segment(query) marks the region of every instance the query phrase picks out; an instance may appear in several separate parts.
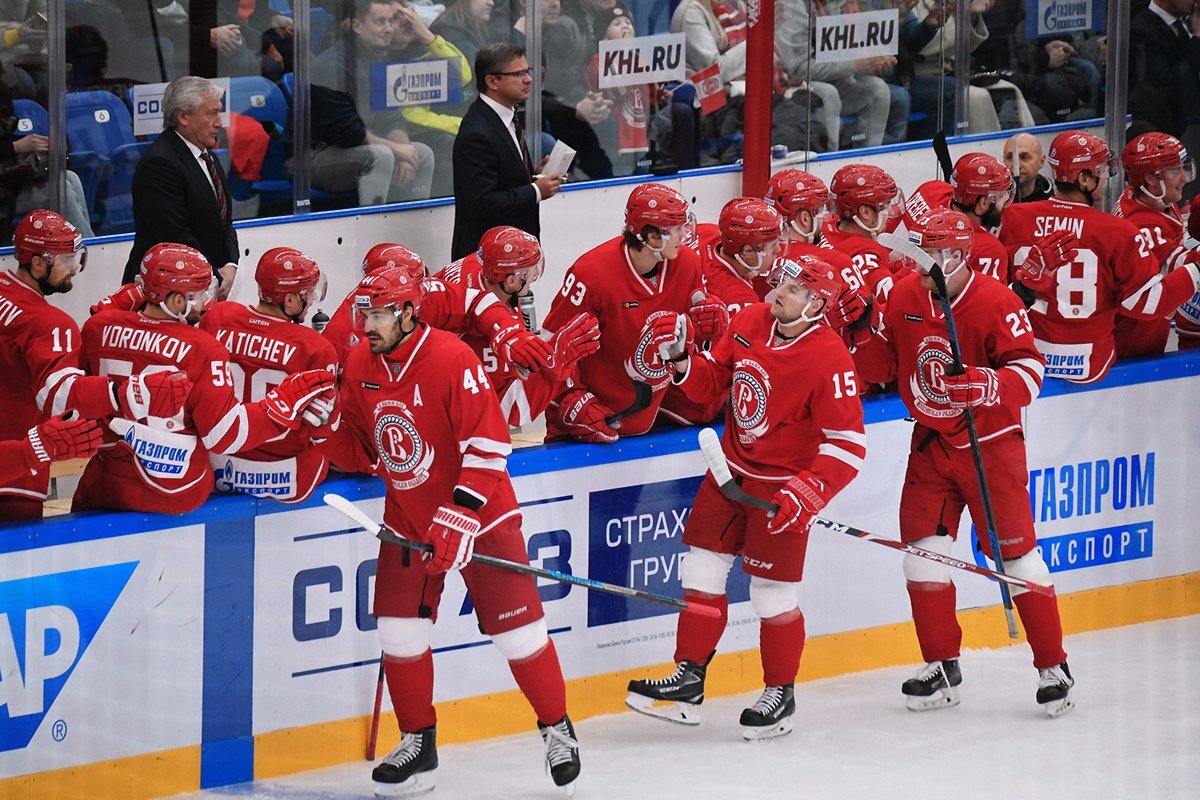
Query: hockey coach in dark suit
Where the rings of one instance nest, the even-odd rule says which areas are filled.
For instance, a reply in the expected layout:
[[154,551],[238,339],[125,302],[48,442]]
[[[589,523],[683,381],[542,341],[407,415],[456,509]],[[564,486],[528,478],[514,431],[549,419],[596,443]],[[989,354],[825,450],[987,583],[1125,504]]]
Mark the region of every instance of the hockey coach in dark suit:
[[453,148],[453,174],[455,197],[455,217],[451,259],[457,260],[473,252],[484,232],[497,225],[511,225],[538,236],[540,232],[539,203],[558,193],[562,177],[555,174],[534,178],[546,159],[534,170],[524,138],[523,113],[516,110],[528,97],[532,83],[532,74],[523,49],[513,44],[502,43],[487,46],[478,51],[475,61],[476,86],[480,94],[463,117]]
[[123,282],[129,283],[138,272],[142,257],[155,243],[170,242],[188,245],[200,251],[213,267],[220,280],[219,295],[224,298],[232,286],[239,258],[238,238],[232,224],[232,204],[224,171],[212,150],[218,143],[218,132],[221,126],[221,89],[206,78],[185,75],[169,84],[162,100],[164,129],[140,159],[132,181],[132,200],[135,229],[134,243],[125,269]]

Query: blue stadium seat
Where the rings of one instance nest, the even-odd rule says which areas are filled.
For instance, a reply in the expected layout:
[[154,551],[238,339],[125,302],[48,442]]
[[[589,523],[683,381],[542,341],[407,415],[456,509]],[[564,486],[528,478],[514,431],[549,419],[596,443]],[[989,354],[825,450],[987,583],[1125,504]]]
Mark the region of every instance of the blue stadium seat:
[[14,112],[18,121],[14,134],[18,137],[31,134],[48,135],[48,112],[37,102],[25,99],[13,99]]
[[102,229],[105,234],[129,232],[134,230],[132,209],[131,186],[134,172],[140,159],[151,143],[147,142],[137,142],[119,147],[112,153],[111,163],[112,170],[105,190],[105,212]]
[[109,92],[101,91],[69,92],[66,97],[67,123],[67,135],[73,151],[91,150],[107,158],[120,146],[135,143],[130,111],[121,98]]
[[293,72],[288,72],[283,74],[282,79],[282,88],[289,102],[289,103],[293,100],[295,92],[295,76]]
[[230,96],[228,106],[231,111],[248,116],[263,122],[269,121],[274,123],[281,133],[288,119],[289,111],[288,101],[279,87],[269,80],[259,76],[248,76],[230,78]]

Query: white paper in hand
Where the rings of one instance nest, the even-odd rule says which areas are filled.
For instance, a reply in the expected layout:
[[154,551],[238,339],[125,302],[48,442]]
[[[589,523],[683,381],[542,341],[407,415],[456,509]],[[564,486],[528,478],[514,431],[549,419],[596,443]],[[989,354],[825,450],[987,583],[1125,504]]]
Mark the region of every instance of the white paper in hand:
[[562,140],[558,140],[548,155],[548,159],[542,173],[544,175],[556,174],[560,176],[566,176],[575,156],[577,151],[566,144]]

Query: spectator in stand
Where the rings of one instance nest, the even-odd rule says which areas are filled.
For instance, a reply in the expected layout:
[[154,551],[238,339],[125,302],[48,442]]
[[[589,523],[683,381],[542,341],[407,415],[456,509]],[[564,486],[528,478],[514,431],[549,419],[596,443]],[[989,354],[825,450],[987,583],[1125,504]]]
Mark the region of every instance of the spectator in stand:
[[1006,140],[1003,151],[1003,161],[1010,171],[1013,172],[1014,148],[1018,165],[1016,177],[1017,185],[1017,196],[1013,202],[1032,202],[1047,199],[1054,195],[1054,187],[1050,180],[1040,172],[1046,161],[1040,141],[1037,137],[1029,133],[1018,133]]
[[[893,77],[888,79],[908,89],[910,99],[910,111],[925,116],[908,123],[905,133],[908,140],[931,139],[939,129],[953,128],[954,98],[955,86],[953,76],[918,75],[915,67],[917,55],[937,36],[942,26],[943,14],[953,15],[954,2],[933,5],[928,13],[918,17],[915,10],[918,0],[901,0],[899,4],[901,23],[899,55]],[[893,140],[900,126],[890,118],[885,141]]]
[[[917,16],[939,32],[913,57],[914,83],[914,109],[928,113],[931,108],[936,110],[938,97],[942,97],[945,125],[951,127],[955,118],[954,89],[954,78],[959,72],[955,65],[956,42],[955,1],[947,2],[943,7],[943,0],[918,0],[915,10]],[[969,31],[968,52],[973,53],[988,37],[988,29],[981,15],[992,6],[994,0],[970,0],[972,26]],[[969,71],[963,71],[963,75],[969,77]],[[927,133],[927,128],[919,133]]]
[[[589,95],[584,88],[583,73],[586,62],[587,42],[575,19],[563,13],[561,0],[543,0],[541,24],[543,55],[545,62],[545,87],[567,104],[573,105]],[[524,0],[519,1],[522,14],[513,25],[513,42],[524,47],[526,27],[525,6]],[[596,95],[592,102],[603,99]]]
[[494,4],[493,0],[456,0],[440,15],[430,27],[433,32],[441,36],[456,47],[469,63],[474,62],[478,51],[492,41],[488,28]]
[[46,0],[0,0],[0,61],[14,77],[16,96],[44,102],[47,85],[47,72],[45,68],[45,56],[47,36]]
[[[1179,138],[1190,152],[1200,152],[1200,13],[1194,12],[1194,0],[1153,0],[1134,15],[1129,28],[1129,73],[1128,111],[1135,121],[1146,121],[1156,130]],[[1185,202],[1195,194],[1197,183],[1193,180],[1184,191]]]
[[164,131],[143,154],[135,170],[131,186],[135,236],[121,283],[131,283],[139,270],[142,258],[152,246],[166,242],[184,244],[201,252],[220,280],[219,299],[227,297],[235,279],[240,254],[237,234],[232,224],[232,204],[224,169],[211,150],[218,146],[218,134],[221,127],[221,89],[206,78],[186,75],[171,83],[165,91],[162,101]]
[[[471,86],[472,78],[470,63],[456,47],[444,38],[433,33],[409,0],[391,0],[395,15],[394,31],[389,61],[412,61],[426,59],[447,59],[451,64],[450,79],[454,80],[456,70],[462,89]],[[443,104],[438,106],[420,105],[405,107],[402,113],[412,140],[427,145],[433,152],[435,166],[431,195],[445,196],[453,193],[451,164],[453,143],[463,119],[452,106]]]
[[[334,193],[357,190],[359,206],[429,198],[435,163],[433,152],[426,144],[411,141],[401,109],[374,110],[370,88],[370,67],[373,62],[387,62],[394,31],[395,14],[390,0],[354,0],[354,15],[350,24],[351,33],[314,59],[312,86],[312,151],[309,156],[313,187]],[[288,161],[289,169],[294,169],[294,158]]]

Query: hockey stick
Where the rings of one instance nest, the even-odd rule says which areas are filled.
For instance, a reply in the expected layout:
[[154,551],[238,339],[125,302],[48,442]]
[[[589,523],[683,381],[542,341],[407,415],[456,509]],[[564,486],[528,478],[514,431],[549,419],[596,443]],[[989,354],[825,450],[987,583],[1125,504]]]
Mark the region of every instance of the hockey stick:
[[[972,408],[963,409],[987,527],[987,532],[997,573],[1006,574],[1000,549],[986,474]],[[939,265],[935,263],[928,271],[937,288],[937,301],[945,317],[953,364],[947,375],[962,375],[965,371],[945,277]],[[1010,589],[1002,582],[1000,588],[1010,638],[1017,639],[1018,635]]]
[[[972,573],[1044,595],[1053,596],[1053,588],[989,569],[942,554],[916,547],[907,543],[874,534],[851,526],[816,517],[811,524],[832,531],[891,548],[904,553],[934,561],[949,567]],[[731,473],[715,431],[706,428],[699,433],[701,449],[710,470],[722,493],[730,500],[774,512],[778,510],[778,505],[749,494],[737,484]]]
[[610,415],[604,420],[610,428],[619,428],[619,424],[622,420],[643,410],[649,406],[652,399],[653,392],[652,388],[648,383],[634,380],[632,383],[635,395],[634,401],[626,408]]
[[366,752],[366,761],[374,761],[375,758],[385,678],[384,665],[384,654],[381,653],[379,668],[375,693],[373,711]]
[[[690,610],[705,616],[719,618],[721,614],[716,608],[628,587],[595,580],[476,553],[470,559],[480,564],[519,573],[583,587],[607,593],[664,605],[680,610]],[[416,542],[399,536],[372,520],[349,501],[337,494],[324,494],[324,502],[342,513],[384,542],[427,554],[433,551],[432,545]]]
[[948,182],[953,172],[953,165],[951,160],[946,137],[943,129],[938,131],[932,141],[932,146],[939,165],[943,174],[942,179]]

